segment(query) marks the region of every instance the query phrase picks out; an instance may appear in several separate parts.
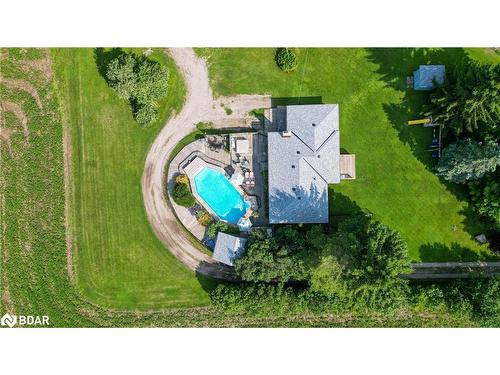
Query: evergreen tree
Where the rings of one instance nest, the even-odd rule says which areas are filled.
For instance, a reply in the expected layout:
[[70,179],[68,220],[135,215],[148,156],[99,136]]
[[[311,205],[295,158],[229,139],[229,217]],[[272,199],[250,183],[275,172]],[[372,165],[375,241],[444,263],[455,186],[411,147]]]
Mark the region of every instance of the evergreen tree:
[[442,177],[446,180],[456,183],[464,183],[468,180],[476,180],[482,177],[485,173],[494,171],[500,163],[500,147],[495,143],[488,143],[483,145],[471,140],[461,140],[456,143],[451,145],[444,149],[441,157],[437,166],[437,175]]

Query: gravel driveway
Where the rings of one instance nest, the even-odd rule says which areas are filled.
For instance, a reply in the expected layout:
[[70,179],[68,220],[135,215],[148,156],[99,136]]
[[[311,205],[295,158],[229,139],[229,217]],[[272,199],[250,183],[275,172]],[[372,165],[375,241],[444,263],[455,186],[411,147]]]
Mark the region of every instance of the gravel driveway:
[[[173,48],[168,50],[178,67],[185,81],[187,91],[186,100],[181,112],[169,119],[153,143],[148,153],[141,182],[144,202],[148,218],[155,233],[168,249],[181,261],[191,269],[205,276],[219,279],[234,280],[236,276],[232,268],[216,262],[212,258],[198,250],[184,234],[183,230],[178,222],[165,194],[166,184],[164,173],[167,162],[173,149],[181,139],[197,129],[195,124],[202,121],[211,121],[217,124],[218,120],[239,119],[243,117],[248,117],[248,112],[256,108],[271,106],[271,96],[253,95],[244,95],[229,97],[214,98],[209,82],[207,66],[205,60],[197,57],[192,48]],[[227,115],[220,103],[226,103],[235,109],[232,114]]]

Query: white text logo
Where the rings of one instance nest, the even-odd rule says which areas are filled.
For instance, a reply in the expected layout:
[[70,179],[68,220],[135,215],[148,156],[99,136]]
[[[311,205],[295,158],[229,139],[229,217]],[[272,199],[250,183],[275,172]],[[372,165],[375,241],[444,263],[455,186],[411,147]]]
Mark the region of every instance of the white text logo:
[[49,316],[44,316],[20,315],[18,316],[7,313],[0,319],[0,324],[3,326],[8,326],[12,328],[17,325],[20,326],[32,326],[49,325]]

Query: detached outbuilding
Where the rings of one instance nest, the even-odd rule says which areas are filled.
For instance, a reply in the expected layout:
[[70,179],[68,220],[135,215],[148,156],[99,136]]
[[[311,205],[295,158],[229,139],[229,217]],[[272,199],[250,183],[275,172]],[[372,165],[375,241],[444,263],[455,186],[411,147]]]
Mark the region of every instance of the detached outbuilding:
[[416,70],[413,74],[413,88],[418,91],[424,91],[431,90],[436,88],[436,84],[441,86],[444,82],[445,76],[445,65],[420,65],[419,69]]
[[217,235],[215,246],[213,254],[213,259],[230,266],[233,266],[235,260],[240,257],[243,253],[245,249],[246,239],[236,236],[231,235],[221,232],[220,231]]

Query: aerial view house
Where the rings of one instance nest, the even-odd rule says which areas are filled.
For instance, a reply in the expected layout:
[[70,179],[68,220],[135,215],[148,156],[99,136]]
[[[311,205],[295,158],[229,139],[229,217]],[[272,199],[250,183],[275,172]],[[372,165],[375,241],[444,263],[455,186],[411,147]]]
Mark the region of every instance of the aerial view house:
[[[270,224],[289,223],[328,223],[328,184],[338,183],[343,179],[355,179],[354,164],[354,155],[349,155],[341,164],[339,121],[339,104],[318,104],[316,105],[291,105],[283,107],[281,113],[283,125],[282,130],[268,133],[269,219]],[[341,165],[349,169],[341,171]]]

